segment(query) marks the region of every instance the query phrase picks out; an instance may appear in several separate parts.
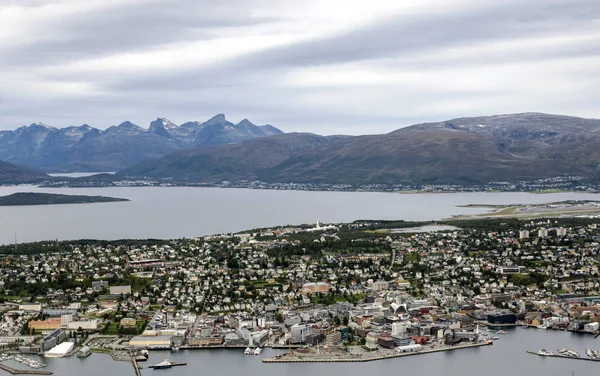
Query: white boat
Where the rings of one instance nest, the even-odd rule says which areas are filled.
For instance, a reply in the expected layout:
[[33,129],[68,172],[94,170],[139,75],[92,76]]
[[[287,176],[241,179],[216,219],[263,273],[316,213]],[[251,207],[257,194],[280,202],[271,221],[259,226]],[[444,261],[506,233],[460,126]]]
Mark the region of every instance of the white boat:
[[553,355],[553,353],[547,350],[543,349],[542,349],[536,354],[543,356],[549,356]]
[[263,350],[259,347],[256,347],[253,351],[253,355],[260,355],[262,351]]
[[539,329],[543,329],[543,330],[547,329],[547,327],[543,325],[540,325],[536,327]]
[[244,352],[245,355],[252,355],[253,353],[253,349],[251,347],[247,347]]
[[576,358],[580,358],[580,355],[576,352],[574,350],[568,349],[565,353],[566,355],[571,356]]
[[595,358],[595,356],[592,351],[589,348],[585,350],[586,355],[591,358]]
[[492,340],[497,340],[500,338],[497,336],[492,336],[492,338],[491,336]]
[[164,361],[152,366],[152,368],[157,369],[167,369],[172,367],[173,363],[174,362],[169,359],[165,359]]

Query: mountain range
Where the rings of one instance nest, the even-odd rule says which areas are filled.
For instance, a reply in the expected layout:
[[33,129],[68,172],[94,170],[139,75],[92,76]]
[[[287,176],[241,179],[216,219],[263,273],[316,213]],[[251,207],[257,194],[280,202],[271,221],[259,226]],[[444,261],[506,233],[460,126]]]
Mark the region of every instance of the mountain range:
[[[166,179],[183,182],[220,183],[224,181],[262,181],[268,183],[364,184],[409,185],[442,184],[479,185],[491,182],[513,182],[562,177],[574,181],[582,180],[597,185],[600,181],[600,120],[536,113],[517,114],[459,118],[441,122],[412,125],[386,134],[358,136],[323,136],[307,133],[284,133],[271,126],[257,126],[244,119],[237,124],[229,123],[221,113],[204,123],[192,122],[176,125],[165,119],[156,119],[146,130],[128,121],[102,131],[86,125],[60,129],[37,124],[11,131],[0,132],[0,158],[10,162],[0,165],[0,177],[16,174],[15,182],[39,179],[42,174],[32,169],[82,171],[102,171],[119,170],[115,177],[102,175],[101,179]],[[28,165],[23,170],[13,164]]]
[[9,131],[0,131],[0,159],[6,162],[38,168],[47,171],[116,171],[146,160],[160,157],[181,150],[202,146],[235,143],[259,137],[263,137],[283,133],[278,129],[269,125],[258,126],[245,119],[237,124],[230,123],[222,113],[205,122],[188,122],[178,126],[165,118],[159,118],[150,123],[149,129],[145,129],[128,121],[104,130],[99,130],[88,125],[74,126],[59,129],[40,123],[36,123]]
[[211,182],[226,180],[257,180],[274,183],[388,184],[454,184],[471,185],[499,181],[512,182],[566,176],[576,176],[593,181],[599,181],[600,153],[600,120],[536,113],[517,114],[453,119],[443,122],[419,124],[399,129],[391,133],[378,135],[325,137],[308,134],[289,133],[247,141],[234,145],[213,146],[178,152],[155,160],[146,161],[119,172],[120,176],[129,177],[172,178]]

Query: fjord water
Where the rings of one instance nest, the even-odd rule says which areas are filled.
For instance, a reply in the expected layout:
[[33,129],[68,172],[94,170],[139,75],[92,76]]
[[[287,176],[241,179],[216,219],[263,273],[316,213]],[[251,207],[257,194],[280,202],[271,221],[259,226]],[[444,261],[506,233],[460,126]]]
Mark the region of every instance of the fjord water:
[[61,188],[38,188],[30,186],[0,187],[0,196],[20,192],[39,192],[82,195],[98,195],[131,199],[129,202],[37,206],[22,206],[0,207],[0,244],[14,243],[16,234],[18,242],[45,240],[149,238],[179,238],[238,231],[255,228],[291,224],[314,223],[319,219],[323,222],[347,222],[359,219],[437,220],[459,214],[487,212],[485,208],[463,208],[456,205],[483,204],[542,203],[569,200],[600,200],[600,194],[565,193],[549,194],[505,193],[443,193],[409,194],[366,192],[330,192],[171,187]]
[[[166,370],[142,369],[142,374],[147,376],[166,373],[175,376],[210,375],[232,376],[249,375],[277,376],[282,375],[298,376],[335,374],[348,376],[375,375],[411,375],[452,376],[475,375],[498,376],[514,375],[579,376],[597,375],[600,369],[600,362],[567,359],[545,358],[525,353],[528,350],[537,351],[541,348],[553,351],[563,347],[572,348],[585,358],[585,348],[600,349],[600,338],[595,340],[592,335],[586,335],[535,329],[512,328],[491,346],[363,363],[325,363],[263,364],[259,359],[276,355],[286,351],[265,349],[260,356],[244,356],[243,349],[211,350],[182,350],[176,353],[166,351],[150,352],[149,361],[140,363],[143,367],[161,362],[167,357],[179,362],[186,362],[188,366],[176,367]],[[129,376],[134,375],[131,363],[114,361],[106,354],[92,354],[89,358],[81,359],[75,357],[59,359],[46,359],[47,369],[59,376],[87,375],[92,376]]]
[[441,193],[407,194],[367,192],[324,192],[205,188],[161,187],[109,188],[39,188],[28,186],[0,187],[0,196],[18,192],[39,192],[69,194],[110,196],[131,199],[127,202],[62,205],[28,206],[12,206],[0,207],[0,244],[14,243],[16,235],[19,242],[43,240],[150,238],[179,238],[238,231],[255,228],[280,225],[322,222],[347,222],[359,219],[435,220],[465,213],[483,213],[488,209],[456,207],[457,205],[484,204],[542,203],[569,200],[600,200],[600,194],[563,193],[555,194],[499,193]]

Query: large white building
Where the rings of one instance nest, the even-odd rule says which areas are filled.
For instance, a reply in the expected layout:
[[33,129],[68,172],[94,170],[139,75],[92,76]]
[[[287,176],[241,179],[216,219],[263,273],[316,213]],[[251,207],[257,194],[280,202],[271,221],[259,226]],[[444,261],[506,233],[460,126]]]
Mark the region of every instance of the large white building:
[[65,315],[61,315],[61,327],[67,327],[69,323],[73,321],[73,315],[71,314],[67,314]]
[[41,310],[41,304],[39,303],[25,303],[19,305],[19,310],[27,311],[31,311],[40,312]]
[[129,285],[125,286],[110,286],[109,290],[111,295],[118,295],[123,294],[123,295],[127,294],[131,294],[131,286]]
[[97,330],[98,328],[98,320],[94,319],[93,320],[79,321],[72,321],[67,324],[67,328],[70,330],[77,330],[80,328],[84,330]]

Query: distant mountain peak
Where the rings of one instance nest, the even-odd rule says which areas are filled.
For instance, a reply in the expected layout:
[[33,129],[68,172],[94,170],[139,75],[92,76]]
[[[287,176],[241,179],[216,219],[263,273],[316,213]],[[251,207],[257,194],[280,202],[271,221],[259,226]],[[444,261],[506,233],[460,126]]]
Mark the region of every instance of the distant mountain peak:
[[178,127],[176,126],[178,125],[165,118],[160,118],[160,117],[156,119],[157,122],[160,121],[164,127],[168,129],[174,128]]
[[241,126],[246,126],[250,125],[253,126],[255,125],[246,118],[244,118],[244,119],[240,121],[237,125],[238,126],[243,125]]
[[168,129],[174,129],[178,126],[164,118],[157,118],[155,121],[151,122],[148,129],[148,133],[152,133],[160,136],[170,138],[174,137],[169,133]]
[[117,126],[120,128],[139,128],[139,126],[129,121],[124,121]]
[[54,127],[47,125],[41,122],[35,122],[31,124],[30,127],[42,127],[48,129],[55,129]]
[[219,113],[207,121],[206,120],[206,124],[209,124],[222,123],[227,121],[224,114],[223,113]]

